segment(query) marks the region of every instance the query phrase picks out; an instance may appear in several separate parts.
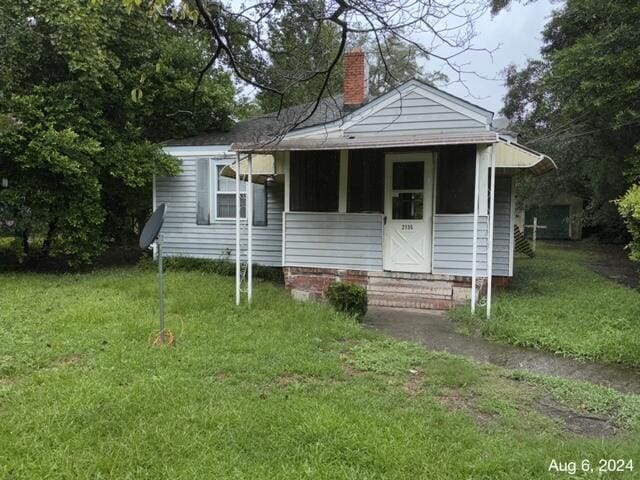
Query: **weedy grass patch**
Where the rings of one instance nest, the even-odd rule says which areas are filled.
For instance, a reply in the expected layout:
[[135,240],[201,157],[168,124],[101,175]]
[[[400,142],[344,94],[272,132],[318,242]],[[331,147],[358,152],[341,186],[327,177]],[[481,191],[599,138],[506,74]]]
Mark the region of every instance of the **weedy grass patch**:
[[[505,371],[441,353],[430,353],[418,345],[385,339],[325,305],[295,302],[282,289],[267,282],[256,283],[254,306],[234,307],[234,279],[196,270],[166,273],[166,324],[176,335],[176,347],[150,347],[149,337],[158,330],[157,281],[155,271],[125,268],[67,275],[5,274],[0,276],[0,478],[107,478],[165,479],[230,478],[317,479],[352,478],[524,479],[558,478],[547,471],[551,459],[640,458],[637,416],[630,414],[623,430],[611,439],[592,438],[567,432],[561,424],[540,414],[533,406],[534,399],[560,389],[533,381],[514,381]],[[565,400],[569,403],[599,402],[588,387]]]
[[478,332],[496,340],[523,346],[531,347],[570,357],[640,366],[640,292],[614,282],[592,271],[587,264],[595,252],[540,243],[536,258],[517,258],[512,288],[496,295],[491,320],[487,321],[480,311],[476,317],[471,316],[467,308],[458,308],[450,313],[460,323],[460,328],[464,333],[474,334]]

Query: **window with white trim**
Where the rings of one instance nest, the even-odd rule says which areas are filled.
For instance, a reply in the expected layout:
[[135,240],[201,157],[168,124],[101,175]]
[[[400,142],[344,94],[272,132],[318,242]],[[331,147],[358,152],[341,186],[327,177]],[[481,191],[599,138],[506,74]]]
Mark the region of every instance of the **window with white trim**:
[[[228,158],[223,159],[197,158],[196,163],[196,224],[204,225],[236,219],[236,179],[223,175],[224,168],[236,161]],[[263,184],[253,184],[253,226],[267,226],[267,186]],[[241,218],[246,219],[247,181],[241,178],[240,185],[240,212]]]
[[[214,186],[214,203],[215,219],[235,219],[236,215],[236,180],[222,175],[222,170],[227,166],[233,162],[229,161],[216,161],[215,164],[213,184]],[[246,198],[247,182],[240,180],[240,214],[241,218],[246,218]]]

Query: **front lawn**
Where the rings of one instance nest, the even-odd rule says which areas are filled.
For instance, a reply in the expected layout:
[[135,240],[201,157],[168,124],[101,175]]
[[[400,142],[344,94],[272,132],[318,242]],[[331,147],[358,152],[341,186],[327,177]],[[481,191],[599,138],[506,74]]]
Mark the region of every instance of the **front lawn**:
[[640,367],[640,292],[606,279],[589,268],[587,263],[603,253],[573,245],[540,244],[536,258],[517,258],[513,285],[508,291],[497,294],[494,303],[493,318],[487,322],[482,315],[472,318],[468,313],[468,308],[461,308],[452,312],[453,317],[461,321],[462,328],[469,333],[477,331],[497,340],[540,349],[571,357],[622,363]]
[[[251,309],[233,307],[234,279],[196,272],[169,272],[167,276],[167,323],[178,339],[176,348],[150,348],[150,336],[157,327],[156,274],[131,268],[78,275],[2,274],[0,280],[0,478],[117,478],[182,479],[239,478],[256,479],[345,478],[512,479],[565,478],[547,470],[551,462],[591,460],[596,467],[599,458],[633,459],[635,471],[616,474],[615,478],[630,478],[640,469],[640,397],[623,395],[606,389],[557,381],[550,382],[426,351],[415,345],[387,340],[320,305],[295,303],[278,287],[262,282],[255,289],[256,303]],[[569,430],[561,420],[540,413],[539,400],[569,407],[585,417],[603,416],[617,428],[616,436],[594,439]]]

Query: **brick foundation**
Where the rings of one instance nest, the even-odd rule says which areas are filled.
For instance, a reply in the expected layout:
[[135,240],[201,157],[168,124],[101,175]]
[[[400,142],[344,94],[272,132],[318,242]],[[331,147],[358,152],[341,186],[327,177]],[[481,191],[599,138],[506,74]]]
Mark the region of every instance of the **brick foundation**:
[[[285,287],[290,290],[293,297],[302,300],[321,300],[325,298],[326,291],[330,284],[339,281],[361,284],[367,288],[370,305],[389,306],[395,307],[446,310],[462,304],[468,303],[471,297],[471,277],[431,274],[415,274],[395,272],[371,272],[354,270],[302,267],[283,267]],[[507,288],[511,282],[511,277],[493,277],[493,284],[500,289]],[[478,295],[486,295],[486,279],[478,278]]]
[[368,273],[365,271],[352,270],[330,269],[306,267],[283,267],[285,287],[291,291],[292,295],[296,298],[303,299],[320,300],[325,298],[326,291],[330,284],[339,281],[354,283],[362,285],[366,287],[368,283]]

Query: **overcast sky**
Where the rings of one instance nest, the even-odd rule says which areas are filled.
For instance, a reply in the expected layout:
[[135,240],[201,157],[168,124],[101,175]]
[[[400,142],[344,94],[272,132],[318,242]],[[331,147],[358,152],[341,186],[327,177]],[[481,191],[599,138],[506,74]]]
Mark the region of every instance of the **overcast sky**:
[[486,77],[499,79],[490,81],[467,75],[465,82],[466,86],[473,96],[471,97],[464,85],[456,84],[440,87],[453,94],[465,98],[473,103],[497,113],[502,108],[504,95],[506,91],[501,74],[502,70],[512,63],[523,66],[528,58],[538,58],[541,45],[541,32],[553,8],[558,8],[558,2],[552,5],[549,0],[539,0],[526,6],[516,3],[493,18],[488,12],[480,19],[476,26],[479,35],[474,42],[475,47],[483,47],[491,50],[501,43],[500,49],[493,54],[493,63],[488,53],[474,52],[466,55],[464,62],[469,62],[465,69],[477,72]]

